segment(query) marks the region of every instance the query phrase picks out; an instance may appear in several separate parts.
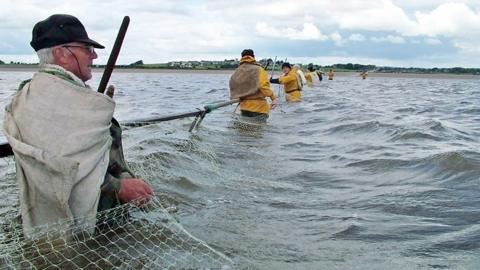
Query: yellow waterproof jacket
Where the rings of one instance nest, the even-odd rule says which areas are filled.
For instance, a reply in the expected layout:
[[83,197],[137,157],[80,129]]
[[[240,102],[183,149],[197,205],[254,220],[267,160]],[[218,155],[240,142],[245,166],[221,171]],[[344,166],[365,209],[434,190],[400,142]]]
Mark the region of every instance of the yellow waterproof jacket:
[[[268,114],[270,110],[270,106],[265,97],[269,97],[272,101],[276,99],[276,97],[270,86],[268,75],[267,71],[262,68],[259,73],[259,92],[253,95],[242,99],[240,103],[240,109],[251,112],[259,113]],[[240,64],[247,63],[254,63],[256,62],[255,58],[249,56],[241,57]]]
[[279,83],[284,85],[284,90],[286,94],[285,96],[287,101],[291,102],[295,102],[300,101],[301,95],[301,91],[299,84],[301,83],[298,81],[297,72],[297,68],[292,68],[289,73],[283,76],[279,77]]
[[306,81],[307,79],[307,84],[309,87],[313,87],[313,76],[317,74],[314,74],[314,72],[307,72],[305,75]]
[[334,72],[333,71],[329,71],[327,75],[328,75],[328,79],[331,80],[333,80],[334,76]]

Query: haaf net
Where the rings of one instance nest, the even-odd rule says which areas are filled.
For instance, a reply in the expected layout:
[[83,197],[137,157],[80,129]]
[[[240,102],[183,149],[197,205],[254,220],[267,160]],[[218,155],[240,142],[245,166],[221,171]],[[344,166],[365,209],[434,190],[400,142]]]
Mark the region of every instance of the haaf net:
[[97,214],[97,228],[83,228],[79,222],[86,220],[81,218],[74,221],[68,220],[62,220],[57,223],[39,228],[28,238],[23,235],[22,227],[16,212],[3,216],[0,231],[0,269],[230,269],[233,264],[231,260],[223,254],[192,235],[183,228],[169,212],[167,207],[155,198],[140,208],[133,204],[125,204],[113,209]]
[[268,116],[263,116],[247,117],[241,116],[239,108],[237,108],[232,114],[232,127],[236,129],[241,133],[245,135],[256,136],[260,135],[267,122]]

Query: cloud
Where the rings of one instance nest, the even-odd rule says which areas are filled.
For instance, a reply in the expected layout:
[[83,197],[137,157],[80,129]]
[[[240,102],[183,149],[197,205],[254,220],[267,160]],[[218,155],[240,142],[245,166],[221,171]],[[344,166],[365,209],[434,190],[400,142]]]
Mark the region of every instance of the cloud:
[[364,35],[356,33],[352,34],[348,37],[349,42],[350,41],[355,42],[361,42],[366,41],[366,37]]
[[[480,52],[477,48],[480,41],[480,3],[476,0],[370,0],[344,0],[340,1],[322,0],[315,1],[307,0],[252,0],[247,6],[243,0],[194,0],[186,1],[162,0],[161,4],[156,0],[105,0],[101,1],[85,0],[81,2],[66,0],[5,0],[0,11],[0,55],[21,55],[22,59],[30,53],[35,58],[29,43],[33,25],[53,13],[70,13],[80,18],[91,36],[107,46],[107,50],[101,51],[97,63],[105,63],[122,17],[128,13],[132,20],[119,61],[125,64],[141,59],[148,63],[175,60],[198,59],[222,59],[226,57],[237,57],[242,48],[250,47],[260,54],[277,54],[287,43],[291,51],[284,52],[286,57],[300,51],[318,57],[318,53],[329,53],[335,50],[349,52],[344,58],[363,59],[365,50],[350,50],[359,46],[372,47],[372,55],[368,55],[369,59],[398,59],[400,48],[391,44],[407,45],[419,42],[412,50],[416,52],[405,56],[404,62],[410,64],[420,54],[433,57],[428,58],[429,63],[438,59],[480,66]],[[304,42],[310,42],[312,50],[304,50]],[[392,55],[379,55],[386,50]],[[423,50],[421,45],[429,49]],[[329,48],[320,50],[315,48]]]
[[416,12],[415,15],[417,22],[417,27],[416,27],[405,33],[405,34],[416,35],[424,35],[433,37],[438,36],[445,36],[458,37],[466,35],[476,35],[480,34],[480,13],[474,11],[466,5],[462,3],[447,3],[439,6],[430,12]]
[[335,32],[329,35],[329,36],[332,41],[338,46],[342,46],[344,43],[344,41],[340,33],[339,32]]
[[432,45],[441,45],[442,43],[442,41],[438,39],[434,38],[427,38],[423,41],[427,44]]
[[403,10],[389,1],[369,1],[368,4],[364,3],[363,6],[358,2],[357,4],[358,10],[348,13],[344,13],[340,11],[337,11],[339,14],[337,23],[341,29],[356,30],[379,31],[392,31],[397,33],[401,33],[406,31],[410,28],[414,26],[414,24]]
[[371,41],[376,42],[389,42],[395,44],[400,44],[405,43],[405,39],[403,37],[399,36],[391,35],[386,35],[388,36],[380,37],[373,37],[372,36]]
[[298,30],[294,28],[289,27],[287,28],[283,28],[273,27],[268,24],[264,22],[260,22],[256,24],[256,33],[261,36],[267,37],[278,38],[284,38],[294,40],[318,40],[322,41],[328,39],[328,37],[322,34],[320,30],[312,23],[304,23],[302,29]]

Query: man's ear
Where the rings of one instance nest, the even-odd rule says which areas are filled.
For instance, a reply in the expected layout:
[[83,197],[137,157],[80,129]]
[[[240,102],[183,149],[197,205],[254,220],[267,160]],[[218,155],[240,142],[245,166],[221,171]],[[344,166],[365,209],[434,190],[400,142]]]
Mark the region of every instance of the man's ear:
[[66,54],[65,50],[61,47],[54,47],[52,51],[53,56],[54,60],[54,63],[58,64],[62,64],[66,62]]

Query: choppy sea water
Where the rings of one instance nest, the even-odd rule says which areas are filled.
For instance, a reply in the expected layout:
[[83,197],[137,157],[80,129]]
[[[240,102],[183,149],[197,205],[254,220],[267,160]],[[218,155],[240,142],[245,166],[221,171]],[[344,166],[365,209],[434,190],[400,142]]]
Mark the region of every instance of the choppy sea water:
[[[208,114],[199,130],[193,133],[187,132],[192,119],[173,121],[145,127],[129,129],[124,132],[126,157],[133,165],[151,161],[151,183],[159,196],[166,196],[178,206],[178,219],[190,232],[233,259],[243,268],[260,269],[480,269],[480,108],[478,80],[462,78],[421,78],[371,77],[364,81],[356,76],[341,76],[332,81],[325,81],[311,89],[304,89],[302,103],[292,104],[282,103],[271,115],[265,127],[240,128],[232,114],[234,105]],[[124,120],[187,111],[205,104],[228,99],[228,74],[190,73],[116,73],[111,80],[116,85],[117,119]],[[15,206],[17,197],[12,164],[1,164],[0,214]],[[2,72],[0,76],[0,106],[4,106],[20,81],[31,76],[31,72]],[[97,85],[101,74],[97,73],[91,85]]]

